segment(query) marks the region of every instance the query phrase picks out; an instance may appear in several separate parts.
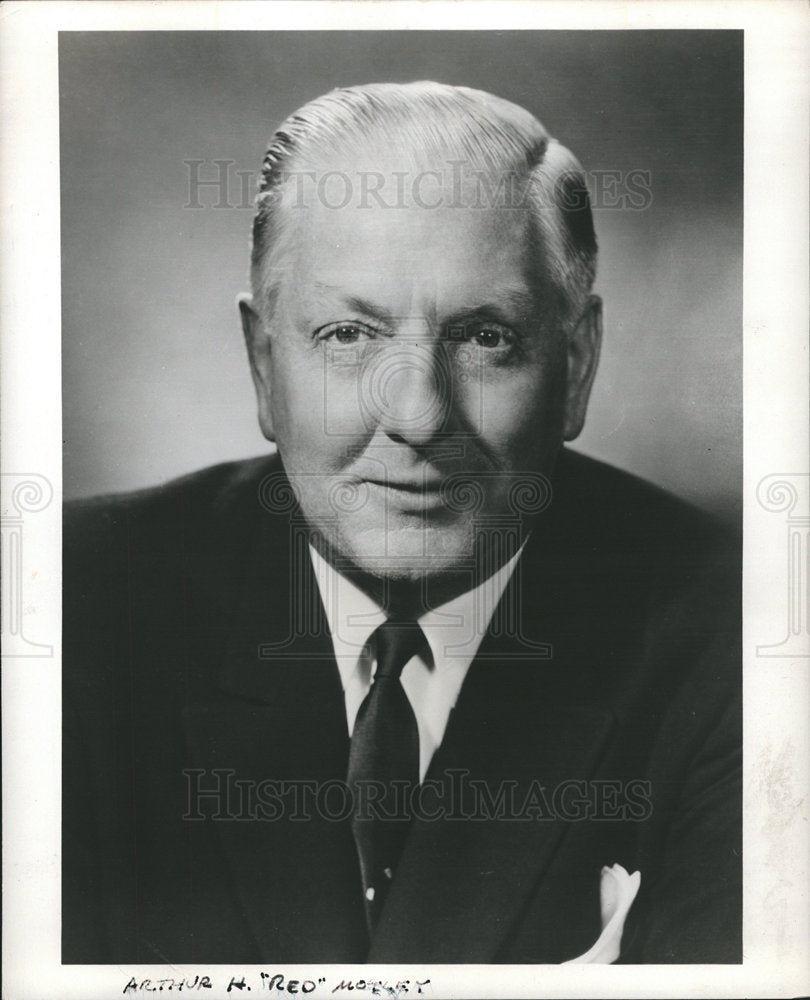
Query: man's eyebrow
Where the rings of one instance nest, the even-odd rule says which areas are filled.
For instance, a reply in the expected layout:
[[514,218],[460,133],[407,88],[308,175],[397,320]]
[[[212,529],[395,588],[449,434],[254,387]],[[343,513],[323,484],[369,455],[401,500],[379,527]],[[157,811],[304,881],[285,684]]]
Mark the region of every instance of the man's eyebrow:
[[[487,292],[486,297],[454,309],[452,313],[441,318],[442,325],[447,326],[460,324],[474,317],[487,317],[507,324],[532,314],[537,308],[536,296],[529,290],[521,286],[504,286]],[[386,321],[393,321],[396,317],[388,309],[362,296],[349,294],[342,287],[319,281],[313,283],[317,294],[338,298],[346,308],[362,314],[379,318]]]
[[485,299],[466,305],[456,311],[444,321],[449,325],[462,322],[466,319],[477,316],[492,317],[507,322],[523,318],[533,313],[537,307],[536,297],[529,291],[518,288],[504,288],[496,291]]
[[350,310],[355,312],[385,320],[392,320],[392,314],[384,307],[358,295],[346,294],[345,289],[316,280],[314,287],[318,293],[333,296],[340,299],[342,303]]

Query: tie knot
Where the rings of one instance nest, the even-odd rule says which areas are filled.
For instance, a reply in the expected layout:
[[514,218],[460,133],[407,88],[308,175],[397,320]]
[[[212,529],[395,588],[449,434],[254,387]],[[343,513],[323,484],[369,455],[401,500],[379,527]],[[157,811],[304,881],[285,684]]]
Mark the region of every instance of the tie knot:
[[427,639],[419,624],[413,620],[403,620],[389,619],[375,630],[374,637],[376,643],[377,665],[374,680],[384,678],[398,679],[403,669],[411,658],[427,647]]

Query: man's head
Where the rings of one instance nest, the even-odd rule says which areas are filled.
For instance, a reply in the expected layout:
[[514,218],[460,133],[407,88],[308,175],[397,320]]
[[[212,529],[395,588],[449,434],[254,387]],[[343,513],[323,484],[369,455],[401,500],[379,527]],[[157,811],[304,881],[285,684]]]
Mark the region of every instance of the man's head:
[[486,93],[430,83],[380,84],[335,91],[306,105],[279,127],[265,159],[254,231],[251,298],[240,302],[263,431],[275,443],[317,541],[332,558],[373,577],[406,581],[470,577],[483,536],[519,516],[513,500],[522,486],[550,473],[559,445],[580,433],[600,347],[600,306],[590,294],[597,249],[581,167],[526,110]]

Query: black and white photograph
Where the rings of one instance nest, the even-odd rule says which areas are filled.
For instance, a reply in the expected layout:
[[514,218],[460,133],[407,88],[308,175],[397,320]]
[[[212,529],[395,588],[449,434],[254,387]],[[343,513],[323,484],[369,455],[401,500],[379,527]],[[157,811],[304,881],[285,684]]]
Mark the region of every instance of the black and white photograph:
[[[16,591],[3,614],[4,648],[11,664],[44,665],[56,687],[44,757],[51,805],[42,856],[48,857],[47,953],[65,978],[58,995],[599,996],[597,965],[623,995],[740,995],[757,970],[776,995],[797,995],[805,867],[784,844],[798,845],[806,720],[796,682],[808,658],[807,481],[790,394],[801,409],[806,371],[776,397],[753,391],[751,239],[769,194],[753,182],[749,29],[735,23],[402,23],[393,4],[233,5],[263,11],[261,23],[207,31],[167,3],[140,27],[114,24],[122,4],[53,33],[57,144],[49,155],[56,255],[28,292],[54,350],[40,370],[59,389],[50,464],[4,466],[4,570]],[[62,568],[55,586],[58,630],[42,630],[34,517],[55,526],[44,545]],[[14,726],[36,699],[15,674],[4,683]],[[782,418],[786,459],[750,445]],[[774,199],[787,227],[807,217],[806,178],[792,212]],[[9,998],[47,995],[18,971]],[[46,344],[26,343],[25,362],[35,373]]]

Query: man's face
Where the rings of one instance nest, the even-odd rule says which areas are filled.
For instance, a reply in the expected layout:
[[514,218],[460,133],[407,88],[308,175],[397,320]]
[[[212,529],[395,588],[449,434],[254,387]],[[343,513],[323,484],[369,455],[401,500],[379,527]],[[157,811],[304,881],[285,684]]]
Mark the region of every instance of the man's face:
[[553,322],[533,277],[527,212],[507,207],[359,207],[356,196],[343,210],[314,199],[305,209],[285,208],[284,271],[267,324],[249,307],[243,308],[263,431],[277,446],[303,512],[335,557],[372,576],[408,581],[473,571],[480,532],[502,529],[521,518],[514,490],[549,473],[562,439],[579,433],[598,348],[598,309],[594,309],[570,338]]

